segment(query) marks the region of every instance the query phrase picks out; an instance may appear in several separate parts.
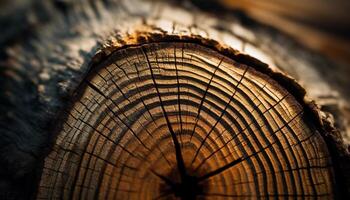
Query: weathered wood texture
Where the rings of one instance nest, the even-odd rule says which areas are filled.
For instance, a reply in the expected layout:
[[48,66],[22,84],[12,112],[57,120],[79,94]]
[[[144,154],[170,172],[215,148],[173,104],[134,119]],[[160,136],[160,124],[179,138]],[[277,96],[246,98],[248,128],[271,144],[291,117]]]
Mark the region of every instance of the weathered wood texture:
[[[1,76],[0,83],[0,119],[1,143],[0,176],[0,197],[21,199],[31,197],[35,198],[37,185],[33,179],[40,181],[44,158],[50,154],[52,146],[61,140],[55,139],[60,130],[63,119],[60,110],[67,110],[67,105],[71,104],[72,98],[95,63],[99,63],[116,50],[126,45],[132,45],[156,41],[164,36],[178,40],[192,38],[191,42],[197,44],[219,50],[222,54],[233,51],[232,48],[255,57],[268,64],[275,71],[282,71],[294,77],[307,90],[307,99],[315,99],[324,112],[319,112],[323,131],[319,133],[326,142],[331,158],[335,176],[335,188],[343,195],[349,192],[349,156],[343,141],[348,141],[349,123],[349,98],[346,85],[348,79],[345,72],[331,73],[334,68],[339,69],[325,58],[309,51],[284,35],[258,24],[247,24],[237,16],[229,15],[214,16],[209,13],[204,13],[187,2],[179,4],[160,1],[127,0],[113,1],[80,1],[34,1],[25,6],[19,8],[17,12],[8,12],[8,16],[16,24],[21,24],[18,29],[2,28],[0,36],[7,39],[0,41]],[[270,188],[274,186],[261,185],[262,189]],[[331,194],[336,192],[324,189],[325,193]],[[305,101],[300,99],[296,101],[301,104]],[[239,61],[243,64],[245,56]],[[339,128],[334,130],[333,123]],[[303,155],[298,155],[300,159],[304,159]],[[280,190],[272,188],[270,192]],[[97,100],[103,100],[101,95]],[[25,18],[25,22],[18,20]],[[296,191],[301,191],[297,186]],[[316,194],[312,192],[304,194]],[[271,175],[266,175],[266,179]]]
[[[250,66],[235,61],[217,52],[193,43],[168,43],[154,43],[128,48],[115,52],[98,67],[93,69],[78,90],[72,107],[67,110],[67,117],[61,130],[58,134],[53,150],[46,158],[37,198],[42,199],[54,199],[58,198],[71,199],[163,199],[174,198],[176,193],[171,186],[182,181],[181,167],[198,181],[203,190],[199,190],[196,197],[220,198],[265,198],[270,197],[287,198],[332,198],[334,183],[331,161],[326,145],[315,123],[315,116],[310,113],[304,102],[298,102],[292,94],[271,77]],[[159,176],[169,178],[170,185]],[[180,166],[182,158],[185,166]]]

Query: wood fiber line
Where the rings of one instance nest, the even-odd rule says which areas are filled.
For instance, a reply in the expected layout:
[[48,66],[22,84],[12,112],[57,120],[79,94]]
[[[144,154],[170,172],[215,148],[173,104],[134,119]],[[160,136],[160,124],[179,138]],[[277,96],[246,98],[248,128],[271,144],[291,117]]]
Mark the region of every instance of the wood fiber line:
[[66,110],[66,117],[50,154],[45,158],[44,167],[37,195],[37,199],[175,199],[194,199],[198,198],[211,199],[239,198],[246,199],[263,199],[267,198],[290,199],[330,198],[334,197],[334,182],[331,161],[327,148],[314,121],[305,111],[305,107],[293,93],[270,76],[249,65],[246,60],[243,64],[207,47],[188,42],[155,42],[120,49],[111,54],[100,65],[93,67],[77,92],[72,106]]

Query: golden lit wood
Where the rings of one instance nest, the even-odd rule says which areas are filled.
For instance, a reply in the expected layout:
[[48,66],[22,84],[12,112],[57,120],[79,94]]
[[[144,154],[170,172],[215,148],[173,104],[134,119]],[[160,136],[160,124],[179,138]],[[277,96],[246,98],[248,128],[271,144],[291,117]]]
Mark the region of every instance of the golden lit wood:
[[78,90],[73,105],[67,110],[62,129],[58,134],[51,153],[46,157],[37,197],[39,199],[167,199],[176,198],[185,199],[204,198],[213,199],[238,198],[246,199],[267,198],[333,198],[333,177],[330,157],[325,143],[317,127],[305,112],[302,103],[297,101],[291,93],[270,76],[208,48],[198,44],[182,42],[166,42],[141,45],[118,50],[112,54],[98,66],[93,68]]

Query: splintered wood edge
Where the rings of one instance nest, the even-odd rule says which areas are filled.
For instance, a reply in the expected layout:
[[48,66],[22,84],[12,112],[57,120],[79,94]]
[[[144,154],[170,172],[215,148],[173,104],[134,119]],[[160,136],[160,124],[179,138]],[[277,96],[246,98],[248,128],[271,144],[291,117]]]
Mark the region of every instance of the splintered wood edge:
[[[146,31],[139,31],[124,37],[117,36],[107,41],[103,45],[92,58],[87,71],[82,79],[80,84],[73,90],[71,94],[67,96],[66,108],[70,109],[76,100],[80,98],[86,86],[83,81],[90,76],[94,76],[94,71],[106,65],[109,61],[109,57],[113,57],[114,53],[119,50],[151,43],[168,42],[174,42],[193,43],[213,50],[235,61],[249,66],[266,75],[275,81],[288,91],[303,108],[304,113],[307,117],[315,126],[320,133],[326,144],[331,157],[332,163],[340,164],[349,157],[348,153],[339,131],[334,126],[332,122],[322,115],[322,111],[318,107],[315,102],[307,98],[307,93],[303,87],[298,84],[296,80],[281,72],[277,72],[273,70],[266,64],[248,55],[242,53],[224,44],[219,43],[215,40],[204,38],[198,35],[173,35],[160,30],[151,30],[147,29]],[[337,172],[338,165],[332,165],[334,184],[334,194],[336,197],[339,195],[338,186],[343,184],[347,180],[342,180],[341,174]],[[54,130],[53,138],[50,141],[48,152],[54,144],[57,134],[61,129],[61,124],[57,124]],[[57,121],[61,122],[66,119],[67,114],[62,111],[58,115]],[[44,159],[50,153],[45,152]],[[45,163],[43,159],[42,165]],[[40,173],[43,172],[41,168]],[[38,183],[41,178],[39,177]]]

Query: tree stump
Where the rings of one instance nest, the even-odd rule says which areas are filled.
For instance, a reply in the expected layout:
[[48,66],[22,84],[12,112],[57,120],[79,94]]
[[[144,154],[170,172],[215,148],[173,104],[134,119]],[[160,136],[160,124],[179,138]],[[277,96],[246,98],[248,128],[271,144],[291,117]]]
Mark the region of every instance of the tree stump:
[[328,150],[321,136],[310,107],[298,99],[297,88],[291,87],[292,81],[287,88],[270,73],[254,65],[253,60],[242,63],[208,47],[190,42],[155,42],[118,49],[91,70],[78,89],[71,107],[65,111],[66,117],[51,152],[46,158],[38,192],[37,199],[145,199],[248,198],[333,198],[333,174]]
[[[0,65],[0,199],[219,199],[223,198],[264,199],[328,199],[333,198],[350,199],[350,157],[346,145],[350,140],[350,116],[348,88],[348,68],[336,65],[285,35],[238,14],[222,10],[215,13],[202,10],[187,1],[110,0],[96,1],[86,0],[30,1],[6,1],[0,9],[5,16],[0,18]],[[318,106],[308,99],[316,100]]]

